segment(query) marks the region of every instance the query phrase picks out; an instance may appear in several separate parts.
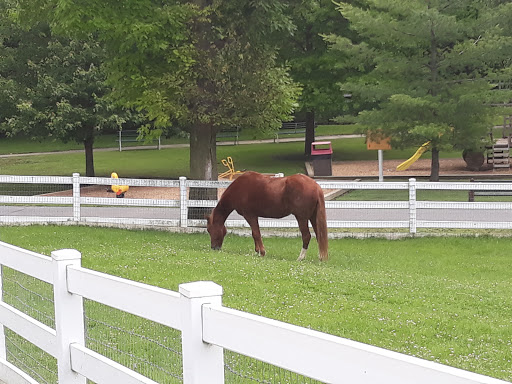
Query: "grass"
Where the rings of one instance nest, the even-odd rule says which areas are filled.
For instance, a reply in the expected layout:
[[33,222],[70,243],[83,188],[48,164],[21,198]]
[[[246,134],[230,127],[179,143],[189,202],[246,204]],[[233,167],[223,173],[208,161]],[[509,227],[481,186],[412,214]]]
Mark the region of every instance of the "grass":
[[[94,158],[96,175],[106,177],[114,171],[123,177],[157,178],[168,179],[189,175],[189,148],[171,148],[158,151],[150,149],[124,151],[94,152]],[[230,155],[234,160],[236,170],[251,170],[267,173],[284,172],[286,175],[305,172],[304,159],[304,143],[299,141],[294,143],[270,143],[264,144],[217,146],[218,169],[220,173],[225,169],[220,160]],[[85,175],[85,153],[62,153],[27,156],[0,158],[0,173],[14,175],[63,175],[68,176],[75,172]],[[376,151],[367,151],[364,142],[364,138],[332,139],[333,151],[333,161],[366,160],[377,160]],[[408,150],[391,150],[385,152],[385,159],[400,159],[409,158],[416,150],[412,148]],[[443,156],[448,157],[457,157],[461,155],[457,152],[445,152]],[[424,155],[427,159],[429,154]]]
[[[35,140],[23,137],[14,137],[10,138],[0,138],[0,154],[30,153],[75,150],[83,150],[83,145],[75,142],[70,142],[64,143],[59,140],[49,138]],[[316,129],[316,135],[336,135],[357,133],[357,126],[353,125],[319,125]],[[118,134],[104,134],[95,138],[94,148],[118,148],[117,138]],[[257,132],[249,130],[242,130],[239,137],[240,140],[269,139],[273,139],[273,135],[266,134],[258,134]],[[188,138],[184,137],[173,136],[168,138],[161,136],[161,145],[182,144],[188,144]],[[137,146],[141,145],[155,147],[157,142],[146,143],[141,141],[139,142],[129,142],[123,143],[123,147]],[[231,139],[225,139],[224,141],[234,141]],[[299,138],[304,135],[298,135]]]
[[217,252],[209,250],[209,240],[206,234],[180,234],[161,232],[79,227],[29,226],[25,227],[4,227],[0,229],[0,240],[48,255],[54,249],[75,248],[82,252],[84,267],[177,291],[179,283],[201,280],[212,280],[224,287],[223,303],[227,306],[415,356],[506,380],[512,380],[512,295],[512,259],[509,251],[512,245],[512,239],[487,237],[471,238],[460,237],[407,239],[394,241],[372,238],[360,240],[350,238],[330,241],[330,260],[326,263],[318,263],[316,242],[312,242],[307,261],[300,263],[295,261],[300,247],[299,238],[264,238],[268,255],[264,258],[255,257],[251,238],[228,235],[222,251]]
[[[33,140],[23,137],[15,137],[11,138],[0,138],[0,154],[30,153],[43,152],[49,152],[73,150],[84,150],[84,145],[73,141],[64,143],[59,140],[51,139]],[[118,143],[116,141],[118,136],[114,134],[108,134],[95,137],[94,148],[119,148]],[[181,144],[188,143],[188,139],[180,137],[174,137],[170,138],[161,138],[161,145],[174,144]],[[143,142],[129,142],[123,143],[123,147],[137,146],[142,145],[150,147],[156,147],[157,142],[147,143]]]

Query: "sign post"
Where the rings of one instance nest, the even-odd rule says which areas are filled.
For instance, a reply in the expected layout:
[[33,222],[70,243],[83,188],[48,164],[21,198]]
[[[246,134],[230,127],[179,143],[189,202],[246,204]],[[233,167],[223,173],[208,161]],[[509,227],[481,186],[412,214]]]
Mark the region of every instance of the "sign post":
[[390,150],[391,148],[390,142],[391,138],[390,137],[386,137],[379,133],[367,133],[367,150],[378,150],[379,179],[379,183],[383,181],[383,150]]

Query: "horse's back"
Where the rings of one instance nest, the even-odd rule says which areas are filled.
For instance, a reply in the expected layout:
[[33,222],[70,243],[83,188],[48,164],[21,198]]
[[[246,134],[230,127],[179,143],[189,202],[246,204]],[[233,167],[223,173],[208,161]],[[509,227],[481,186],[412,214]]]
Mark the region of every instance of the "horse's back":
[[288,177],[285,195],[284,198],[289,206],[292,213],[298,216],[310,217],[316,209],[318,203],[324,204],[323,191],[316,181],[305,175],[301,174],[297,174]]
[[249,215],[263,217],[282,217],[292,214],[299,216],[307,216],[311,215],[315,208],[319,198],[319,194],[323,195],[320,187],[314,180],[307,176],[300,174],[293,175],[285,177],[272,177],[253,172],[246,172],[235,180],[226,191],[222,199],[229,199],[233,209],[237,210],[241,215]]

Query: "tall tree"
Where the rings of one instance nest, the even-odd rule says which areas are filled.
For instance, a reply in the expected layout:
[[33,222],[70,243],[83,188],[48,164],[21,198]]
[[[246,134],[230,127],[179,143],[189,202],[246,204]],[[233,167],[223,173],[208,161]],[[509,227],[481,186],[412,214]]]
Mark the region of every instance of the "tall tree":
[[291,77],[303,87],[296,113],[305,117],[306,123],[305,146],[305,155],[309,156],[311,152],[311,144],[315,138],[315,120],[319,119],[325,121],[331,118],[336,117],[346,112],[348,104],[340,91],[339,82],[350,74],[350,70],[346,65],[346,55],[344,51],[330,49],[323,36],[334,34],[340,36],[349,37],[352,33],[348,28],[348,22],[340,14],[331,0],[299,0],[288,2],[287,12],[296,27],[288,39],[280,39],[281,44],[280,53],[281,59],[289,64]]
[[65,142],[75,141],[84,145],[87,176],[94,176],[93,146],[95,137],[102,129],[115,127],[123,122],[123,114],[116,112],[110,103],[102,98],[110,92],[105,83],[105,76],[100,67],[104,53],[98,43],[91,40],[73,40],[53,37],[48,24],[42,22],[32,25],[28,30],[23,30],[15,23],[5,17],[6,13],[1,24],[10,28],[0,28],[0,35],[3,39],[0,48],[1,56],[9,59],[4,60],[0,69],[0,80],[5,86],[2,91],[7,98],[3,98],[5,106],[0,113],[0,123],[3,130],[11,135],[21,134],[36,139],[51,137]]
[[299,90],[286,73],[286,69],[276,64],[274,47],[267,43],[271,34],[290,29],[290,23],[284,15],[283,2],[271,0],[219,0],[197,0],[186,2],[157,2],[150,0],[125,1],[122,7],[115,1],[93,0],[79,3],[70,1],[41,0],[49,11],[53,27],[61,33],[96,33],[106,47],[110,55],[107,66],[109,83],[114,87],[114,97],[124,105],[142,110],[160,127],[178,123],[190,131],[190,176],[195,179],[217,179],[216,134],[223,126],[257,127],[261,129],[276,129],[282,120],[290,115]]
[[[487,102],[497,94],[491,95],[492,81],[500,77],[510,78],[510,70],[512,54],[512,40],[499,22],[504,16],[512,16],[512,6],[508,3],[480,0],[425,0],[397,1],[365,0],[360,7],[343,2],[338,5],[341,14],[350,21],[350,26],[360,37],[362,42],[356,45],[344,38],[330,39],[334,47],[354,53],[367,73],[344,83],[343,87],[351,91],[355,98],[373,103],[375,108],[360,114],[361,121],[374,131],[378,129],[391,136],[394,146],[420,145],[429,140],[432,153],[431,181],[439,181],[439,151],[447,147],[452,148],[469,149],[479,145],[481,138],[487,135],[491,122],[492,111]],[[500,94],[500,98],[509,98],[510,94]]]

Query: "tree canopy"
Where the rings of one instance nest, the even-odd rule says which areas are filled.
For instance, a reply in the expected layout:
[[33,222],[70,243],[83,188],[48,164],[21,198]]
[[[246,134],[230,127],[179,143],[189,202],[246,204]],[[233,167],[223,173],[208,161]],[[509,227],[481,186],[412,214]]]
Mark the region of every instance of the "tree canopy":
[[105,55],[102,47],[90,37],[79,40],[53,36],[48,24],[40,21],[23,30],[15,21],[16,9],[3,2],[2,6],[7,8],[0,18],[2,43],[0,47],[1,56],[5,58],[0,69],[0,82],[5,85],[2,89],[4,107],[0,113],[2,131],[12,135],[20,134],[35,139],[50,137],[64,141],[75,141],[84,145],[86,157],[86,174],[94,177],[93,145],[95,135],[105,128],[117,127],[125,120],[125,113],[114,110],[113,105],[103,98],[111,91],[105,82],[105,76],[100,67]]
[[[284,13],[284,2],[267,0],[253,1],[224,0],[220,1],[158,2],[147,0],[127,1],[120,7],[118,2],[94,0],[82,2],[43,0],[40,9],[47,9],[52,27],[57,32],[78,37],[93,33],[104,46],[108,54],[106,65],[107,80],[114,90],[111,97],[124,107],[132,107],[144,113],[160,128],[176,123],[190,132],[191,158],[191,177],[198,179],[215,179],[217,174],[215,134],[222,128],[238,125],[244,128],[275,129],[289,116],[294,107],[299,89],[287,74],[287,69],[277,64],[275,47],[268,43],[274,33],[290,31],[291,25]],[[30,9],[25,7],[26,17],[31,18]]]
[[429,141],[432,152],[432,169],[431,180],[439,180],[438,152],[446,146],[464,149],[477,148],[482,137],[486,136],[492,123],[491,100],[501,99],[510,101],[510,93],[497,94],[491,91],[494,85],[493,80],[510,78],[512,51],[512,41],[508,25],[512,10],[511,4],[490,1],[450,0],[427,0],[395,1],[365,0],[358,6],[340,1],[338,8],[342,15],[350,21],[350,26],[362,40],[357,44],[343,37],[329,38],[334,49],[352,53],[354,62],[359,62],[360,75],[342,83],[343,89],[353,94],[354,99],[371,103],[374,108],[360,113],[360,120],[368,129],[390,135],[394,146],[419,145]]
[[344,51],[332,50],[324,39],[325,35],[335,34],[348,37],[352,32],[348,29],[348,22],[340,14],[331,0],[299,0],[297,1],[289,1],[286,11],[295,25],[294,31],[288,37],[279,39],[280,53],[280,58],[290,66],[290,76],[301,85],[302,90],[295,116],[306,120],[305,154],[310,156],[311,150],[311,144],[314,140],[314,124],[316,120],[325,122],[332,118],[348,112],[348,105],[338,84],[352,72],[346,65],[346,56]]

